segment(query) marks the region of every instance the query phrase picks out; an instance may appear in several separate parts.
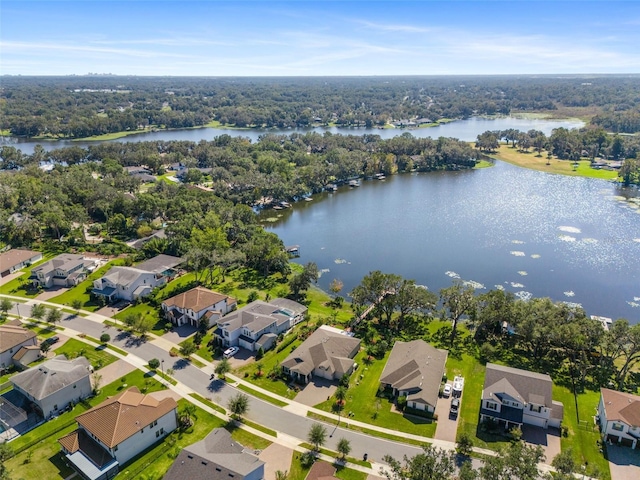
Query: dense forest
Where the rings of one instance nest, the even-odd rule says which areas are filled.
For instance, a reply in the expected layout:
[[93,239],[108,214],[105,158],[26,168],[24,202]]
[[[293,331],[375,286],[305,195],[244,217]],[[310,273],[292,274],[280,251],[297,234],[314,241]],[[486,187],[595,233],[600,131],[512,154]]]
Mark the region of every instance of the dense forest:
[[640,131],[640,76],[581,76],[384,77],[234,78],[90,76],[52,77],[4,77],[0,91],[0,129],[17,136],[40,136],[74,138],[138,129],[150,126],[157,128],[180,128],[201,126],[213,121],[240,127],[307,127],[312,125],[377,126],[413,119],[425,123],[446,119],[458,119],[476,115],[488,115],[564,109],[582,109],[585,116],[594,116],[592,122],[612,132],[631,133]]

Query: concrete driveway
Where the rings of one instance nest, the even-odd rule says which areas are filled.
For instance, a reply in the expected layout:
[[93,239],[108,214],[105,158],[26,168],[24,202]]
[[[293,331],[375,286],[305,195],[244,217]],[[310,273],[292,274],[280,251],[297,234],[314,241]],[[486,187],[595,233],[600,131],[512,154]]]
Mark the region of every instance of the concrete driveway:
[[277,443],[273,443],[260,453],[259,459],[265,462],[264,473],[264,480],[275,480],[276,476],[275,473],[279,470],[283,472],[291,470],[291,462],[293,454],[293,450],[292,449]]
[[531,425],[523,424],[522,428],[523,440],[527,443],[534,446],[540,446],[543,448],[546,459],[546,463],[550,464],[554,457],[561,452],[561,447],[560,432],[554,428],[544,429],[540,427],[536,427]]
[[104,386],[109,384],[123,376],[137,369],[136,367],[121,359],[118,360],[96,371],[101,377],[100,381],[100,385]]
[[337,386],[335,382],[331,382],[327,380],[314,377],[312,381],[303,388],[295,397],[295,401],[308,406],[314,406],[325,401],[333,395],[337,389]]
[[41,293],[35,297],[36,300],[47,301],[52,298],[62,294],[70,289],[67,287],[56,286],[45,290]]
[[609,462],[611,477],[614,480],[637,480],[640,476],[640,451],[631,449],[632,448],[613,445],[607,445],[607,454]]
[[454,442],[456,441],[456,437],[458,424],[459,415],[452,419],[449,414],[451,402],[453,395],[448,398],[442,397],[438,399],[435,412],[438,418],[436,427],[435,438],[439,440],[444,440]]

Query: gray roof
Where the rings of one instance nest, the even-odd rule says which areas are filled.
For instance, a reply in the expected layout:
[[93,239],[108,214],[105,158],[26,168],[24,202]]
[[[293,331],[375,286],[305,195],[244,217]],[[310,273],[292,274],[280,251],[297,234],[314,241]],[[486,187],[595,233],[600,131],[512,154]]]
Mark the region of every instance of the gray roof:
[[64,355],[58,355],[52,359],[18,374],[11,378],[11,382],[22,390],[28,393],[37,400],[41,400],[62,389],[90,375],[90,365],[88,360],[83,357],[78,357],[72,360],[67,360]]
[[341,333],[331,327],[321,326],[312,334],[280,364],[291,371],[307,375],[316,368],[321,367],[331,371],[334,375],[344,373],[354,364],[351,355],[358,351],[360,340]]
[[117,266],[111,268],[102,278],[107,280],[116,285],[128,286],[136,281],[140,276],[151,273],[150,272],[133,267],[127,267]]
[[404,392],[410,392],[407,400],[430,405],[435,407],[438,399],[440,385],[443,377],[448,352],[444,350],[439,350],[422,340],[415,340],[408,342],[396,341],[380,378],[381,383],[390,385],[394,388]]
[[482,399],[492,398],[502,403],[503,394],[507,394],[523,404],[530,402],[545,406],[549,408],[553,408],[552,399],[552,381],[549,375],[504,366],[491,363],[487,363]]
[[[296,316],[300,312],[306,311],[306,307],[296,302],[280,298],[267,302],[257,300],[225,316],[217,322],[219,326],[231,331],[244,327],[253,332],[258,332],[275,321],[277,326],[289,321],[292,316]],[[283,309],[287,310],[285,313]]]
[[156,273],[162,273],[170,269],[174,268],[184,262],[184,259],[180,257],[176,257],[168,255],[162,254],[145,261],[141,263],[136,266],[139,270]]
[[259,468],[263,468],[264,464],[258,457],[246,451],[243,446],[233,440],[229,432],[222,428],[216,428],[206,438],[196,443],[183,448],[181,452],[163,478],[165,480],[210,480],[228,480],[231,474],[237,477],[243,478]]
[[95,262],[91,260],[85,260],[82,255],[72,254],[62,254],[32,269],[32,276],[41,271],[45,275],[48,273],[52,272],[57,269],[61,269],[65,271],[69,271],[79,265],[83,265],[85,268],[94,264]]

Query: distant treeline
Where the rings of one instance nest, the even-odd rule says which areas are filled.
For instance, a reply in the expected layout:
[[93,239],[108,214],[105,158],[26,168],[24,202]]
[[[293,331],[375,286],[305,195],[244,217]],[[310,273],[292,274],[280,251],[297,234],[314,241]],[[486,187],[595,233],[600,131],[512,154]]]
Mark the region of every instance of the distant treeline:
[[640,76],[554,77],[525,77],[507,76],[485,77],[343,77],[281,78],[204,78],[89,76],[85,77],[4,77],[0,97],[0,128],[14,135],[31,137],[42,135],[54,137],[77,138],[136,129],[149,126],[176,128],[199,126],[215,121],[239,127],[306,127],[316,124],[334,124],[342,126],[382,126],[389,122],[420,118],[422,122],[463,118],[475,115],[507,114],[530,111],[551,111],[559,108],[588,107],[598,113],[593,122],[611,131],[630,133],[640,131],[638,116],[640,109]]

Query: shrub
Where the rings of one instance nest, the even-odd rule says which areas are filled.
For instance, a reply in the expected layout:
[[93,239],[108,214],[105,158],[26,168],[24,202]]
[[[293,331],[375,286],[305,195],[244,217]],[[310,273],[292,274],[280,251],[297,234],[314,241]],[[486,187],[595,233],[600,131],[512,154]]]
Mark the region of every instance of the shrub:
[[106,333],[105,333],[100,336],[100,342],[104,344],[108,343],[111,339],[110,335]]
[[154,370],[158,368],[160,365],[160,361],[156,358],[152,358],[154,359],[149,360],[148,364],[150,368]]
[[407,397],[405,396],[399,396],[396,401],[397,407],[400,411],[404,411],[405,408],[407,403]]

